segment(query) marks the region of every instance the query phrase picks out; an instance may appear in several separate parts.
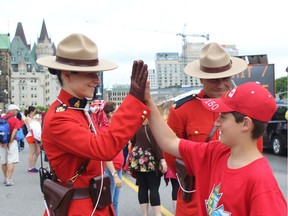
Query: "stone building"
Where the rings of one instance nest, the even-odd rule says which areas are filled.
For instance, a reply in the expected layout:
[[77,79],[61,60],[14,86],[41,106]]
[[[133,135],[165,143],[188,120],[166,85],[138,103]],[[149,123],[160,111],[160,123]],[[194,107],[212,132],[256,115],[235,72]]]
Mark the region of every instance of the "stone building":
[[8,34],[0,34],[0,113],[5,111],[5,109],[10,102],[10,75],[10,48],[10,35]]
[[49,107],[51,103],[55,100],[55,96],[58,95],[60,88],[56,77],[51,75],[46,69],[36,63],[37,58],[45,56],[50,56],[55,54],[55,46],[49,37],[46,27],[45,21],[43,20],[41,31],[36,43],[34,43],[32,49],[30,49],[31,44],[27,44],[25,34],[23,28],[22,23],[18,23],[15,35],[11,43],[10,54],[11,52],[11,103],[17,104],[22,109],[30,105],[35,106]]

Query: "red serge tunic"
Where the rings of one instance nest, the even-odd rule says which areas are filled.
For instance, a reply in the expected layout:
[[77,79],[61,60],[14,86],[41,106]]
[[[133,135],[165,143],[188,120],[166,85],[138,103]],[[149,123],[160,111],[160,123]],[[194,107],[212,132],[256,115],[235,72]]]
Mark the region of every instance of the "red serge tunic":
[[[133,136],[149,114],[150,110],[141,102],[131,95],[128,95],[113,116],[113,121],[107,130],[103,133],[96,135],[91,132],[83,109],[87,103],[86,99],[82,100],[73,97],[62,89],[59,96],[59,101],[55,101],[49,109],[45,117],[42,133],[42,140],[44,148],[50,163],[58,178],[64,183],[69,179],[74,176],[77,171],[87,158],[91,160],[87,167],[85,172],[75,181],[73,187],[75,188],[88,187],[90,178],[101,175],[105,168],[103,162],[103,169],[101,169],[101,161],[110,161],[121,151],[126,144]],[[74,215],[91,215],[93,208],[91,199],[84,199],[80,200],[72,200],[69,210],[69,216]],[[96,210],[94,215],[114,215],[113,205],[101,210]],[[81,109],[74,109],[73,108],[83,108]]]
[[[191,95],[190,98],[184,98],[184,102],[180,106],[175,108],[171,108],[169,116],[167,123],[176,134],[180,138],[182,138],[197,142],[204,142],[208,136],[214,125],[215,120],[216,120],[220,114],[209,111],[203,107],[202,103],[200,99],[204,97],[205,93],[202,89],[201,92],[197,94],[197,97]],[[176,212],[176,216],[189,216],[193,215],[198,216],[197,203],[196,199],[193,197],[197,197],[197,191],[193,194],[191,202],[186,203],[182,198],[182,192],[181,188],[179,188],[177,200]],[[176,158],[164,152],[164,156],[167,164],[173,173],[177,173],[176,172],[175,162]],[[263,144],[261,136],[257,143],[258,147],[261,153]],[[210,140],[217,140],[219,136],[218,128]]]
[[222,144],[218,141],[212,141],[208,143],[197,143],[185,140],[181,140],[179,146],[179,151],[183,160],[185,163],[188,174],[194,173],[197,180],[196,185],[199,215],[245,215],[254,216],[258,215],[281,216],[287,216],[287,204],[283,195],[280,190],[269,164],[265,157],[256,160],[247,165],[237,169],[229,169],[227,166],[227,161],[230,154],[230,149]]

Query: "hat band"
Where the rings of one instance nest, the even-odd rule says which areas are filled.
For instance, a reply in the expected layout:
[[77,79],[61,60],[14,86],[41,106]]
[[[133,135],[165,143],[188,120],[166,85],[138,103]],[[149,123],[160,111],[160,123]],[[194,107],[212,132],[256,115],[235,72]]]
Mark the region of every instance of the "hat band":
[[223,72],[230,69],[232,66],[231,61],[229,64],[225,65],[226,66],[212,68],[208,67],[203,67],[205,66],[200,65],[200,69],[205,72],[212,73],[216,73]]
[[56,62],[66,64],[73,66],[94,66],[98,65],[99,60],[97,59],[87,60],[83,60],[71,59],[65,58],[58,56],[56,56]]

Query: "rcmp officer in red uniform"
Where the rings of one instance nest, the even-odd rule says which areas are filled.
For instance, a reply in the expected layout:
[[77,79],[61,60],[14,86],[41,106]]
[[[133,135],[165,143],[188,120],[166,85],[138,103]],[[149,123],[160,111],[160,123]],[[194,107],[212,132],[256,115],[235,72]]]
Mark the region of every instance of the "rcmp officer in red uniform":
[[[176,102],[170,110],[169,116],[167,122],[171,129],[176,133],[178,137],[198,142],[202,142],[206,140],[215,140],[219,138],[219,133],[214,124],[220,113],[211,112],[204,108],[201,102],[200,98],[219,98],[230,89],[232,88],[232,76],[237,74],[245,70],[248,64],[242,59],[235,57],[230,57],[220,45],[216,43],[209,43],[201,49],[200,59],[192,62],[187,65],[185,69],[185,74],[199,78],[203,85],[203,89],[199,93],[188,96]],[[176,216],[185,216],[198,215],[196,196],[194,193],[190,193],[192,197],[191,201],[187,202],[183,200],[181,187],[179,188],[177,200],[176,212]],[[176,172],[175,162],[176,158],[168,154],[164,154],[167,163],[170,169],[174,172]],[[262,153],[262,139],[260,139],[258,143],[258,148]]]
[[[147,117],[150,111],[143,103],[144,91],[147,78],[147,65],[140,61],[134,61],[132,71],[130,92],[113,116],[113,121],[105,133],[97,133],[97,127],[93,127],[91,119],[85,110],[87,103],[87,98],[92,98],[95,88],[100,82],[97,71],[105,71],[114,69],[118,66],[114,63],[106,60],[98,59],[98,50],[96,44],[90,39],[84,35],[80,34],[71,34],[62,40],[59,44],[57,48],[56,56],[51,56],[38,59],[36,63],[48,67],[50,73],[57,75],[59,81],[62,88],[57,99],[51,106],[46,114],[42,134],[42,142],[50,164],[57,177],[64,185],[73,179],[73,188],[88,188],[90,179],[103,174],[105,167],[104,161],[111,161],[132,137]],[[69,209],[68,215],[106,215],[115,215],[112,204],[100,209],[93,205],[89,193],[79,198],[73,197]],[[86,159],[90,159],[85,171],[79,176],[75,176],[76,172]],[[96,134],[92,131],[96,129]],[[48,215],[47,210],[44,215]]]

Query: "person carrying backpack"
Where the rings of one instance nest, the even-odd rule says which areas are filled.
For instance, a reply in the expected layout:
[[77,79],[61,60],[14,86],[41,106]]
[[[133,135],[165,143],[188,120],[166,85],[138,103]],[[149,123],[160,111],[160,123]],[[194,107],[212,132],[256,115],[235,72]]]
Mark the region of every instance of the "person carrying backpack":
[[20,125],[21,127],[17,132],[16,137],[18,144],[18,148],[19,152],[23,150],[25,145],[25,137],[23,129],[24,124],[26,126],[23,119],[22,114],[21,112],[18,112],[16,116],[16,118],[20,121]]
[[9,105],[7,113],[3,118],[6,119],[10,127],[9,134],[10,139],[6,140],[0,144],[0,153],[2,169],[4,176],[4,184],[7,186],[13,186],[14,184],[12,177],[14,170],[14,164],[19,162],[19,158],[18,145],[16,138],[17,131],[21,128],[20,123],[20,121],[16,118],[15,118],[17,114],[20,110],[18,106],[12,104],[10,105]]

